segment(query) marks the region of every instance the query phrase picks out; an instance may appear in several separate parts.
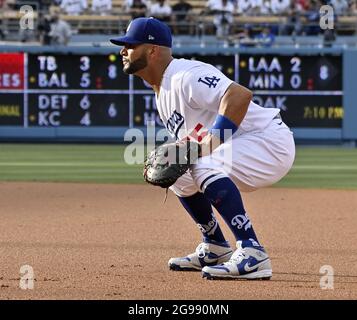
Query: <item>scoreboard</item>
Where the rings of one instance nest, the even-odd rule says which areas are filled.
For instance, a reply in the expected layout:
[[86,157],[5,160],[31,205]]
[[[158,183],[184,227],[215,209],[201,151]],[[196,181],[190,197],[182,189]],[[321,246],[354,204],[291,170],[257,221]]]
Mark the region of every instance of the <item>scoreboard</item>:
[[273,108],[279,108],[285,122],[291,127],[334,128],[341,128],[342,124],[343,114],[342,98],[343,94],[342,87],[342,61],[341,56],[326,55],[304,56],[268,55],[240,55],[239,60],[239,75],[238,82],[252,90],[254,94],[253,100],[258,104],[264,107]]
[[[139,78],[122,73],[121,57],[117,54],[100,55],[58,54],[0,53],[0,126],[41,127],[127,127],[144,126],[150,120],[154,120],[157,125],[162,125],[157,112],[153,92],[149,85]],[[342,95],[342,55],[289,55],[269,54],[265,55],[235,54],[233,55],[209,55],[181,56],[187,58],[194,59],[213,64],[229,77],[252,90],[255,102],[266,108],[279,108],[285,122],[292,127],[317,128],[341,128],[343,116]]]
[[[122,73],[117,55],[99,55],[90,56],[70,55],[42,55],[22,54],[22,59],[17,59],[17,70],[12,75],[21,75],[20,85],[0,85],[0,95],[1,99],[0,110],[17,110],[16,115],[9,112],[8,116],[0,111],[0,125],[18,125],[26,127],[38,126],[47,127],[70,126],[129,126],[129,84],[128,77]],[[9,67],[6,59],[10,54],[0,56],[0,72],[7,75]],[[21,53],[13,55],[19,57]]]

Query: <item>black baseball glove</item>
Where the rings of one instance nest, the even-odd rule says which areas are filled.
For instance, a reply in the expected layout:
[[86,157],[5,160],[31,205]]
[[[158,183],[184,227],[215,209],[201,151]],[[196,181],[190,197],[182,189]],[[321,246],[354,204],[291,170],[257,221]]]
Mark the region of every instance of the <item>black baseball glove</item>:
[[153,185],[162,187],[163,188],[167,188],[174,184],[178,178],[182,176],[189,168],[191,164],[195,163],[198,158],[200,151],[200,146],[198,143],[191,141],[183,141],[179,142],[164,144],[151,151],[148,155],[146,161],[145,159],[143,174],[145,181]]

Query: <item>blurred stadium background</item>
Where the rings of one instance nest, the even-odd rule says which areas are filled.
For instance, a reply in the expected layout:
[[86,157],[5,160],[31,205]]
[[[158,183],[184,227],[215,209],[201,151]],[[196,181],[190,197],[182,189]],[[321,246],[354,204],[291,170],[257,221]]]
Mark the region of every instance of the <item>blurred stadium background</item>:
[[140,80],[123,74],[118,48],[108,43],[110,38],[124,33],[131,18],[141,16],[153,16],[168,23],[174,35],[173,56],[198,59],[214,64],[228,76],[251,89],[256,102],[265,107],[280,108],[283,119],[292,129],[299,146],[295,166],[290,175],[281,182],[281,186],[303,187],[355,188],[357,179],[357,155],[356,151],[357,131],[357,86],[355,77],[357,73],[357,0],[337,0],[324,1],[310,0],[151,0],[51,0],[36,1],[0,0],[0,171],[2,180],[111,182],[141,182],[141,164],[129,168],[123,161],[124,146],[117,146],[124,142],[127,129],[138,129],[146,136],[148,123],[156,125],[156,131],[164,128],[157,114],[152,90]]

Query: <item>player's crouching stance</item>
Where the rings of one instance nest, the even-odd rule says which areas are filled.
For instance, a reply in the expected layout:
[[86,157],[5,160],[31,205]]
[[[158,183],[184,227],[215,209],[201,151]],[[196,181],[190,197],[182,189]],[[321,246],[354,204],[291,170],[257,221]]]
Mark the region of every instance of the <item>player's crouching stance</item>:
[[[295,155],[295,147],[292,133],[281,119],[278,109],[263,108],[252,102],[252,93],[247,89],[230,80],[212,65],[184,59],[174,59],[171,54],[172,39],[169,27],[154,18],[139,18],[132,21],[125,36],[110,41],[115,44],[124,46],[120,51],[123,61],[123,71],[129,74],[137,75],[151,85],[156,95],[156,102],[159,114],[168,131],[180,142],[188,138],[199,142],[200,155],[196,163],[185,169],[170,183],[162,183],[161,186],[170,187],[202,232],[203,241],[194,252],[184,257],[169,259],[169,267],[173,270],[202,270],[203,278],[218,278],[269,279],[272,275],[271,263],[268,255],[258,240],[243,204],[240,191],[248,192],[271,185],[285,176],[292,166]],[[212,205],[220,213],[237,240],[234,253],[225,238],[212,210]],[[149,182],[155,170],[145,173]],[[158,166],[153,168],[173,169],[169,166]]]

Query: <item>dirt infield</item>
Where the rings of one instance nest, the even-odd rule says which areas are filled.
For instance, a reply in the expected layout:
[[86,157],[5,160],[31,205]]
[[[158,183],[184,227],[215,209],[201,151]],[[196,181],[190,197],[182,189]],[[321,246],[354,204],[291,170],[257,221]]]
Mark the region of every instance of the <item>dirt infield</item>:
[[[187,254],[194,249],[201,239],[200,233],[173,195],[169,194],[167,202],[163,205],[164,193],[162,189],[139,185],[116,185],[37,183],[0,183],[0,258],[0,299],[357,299],[357,191],[266,189],[243,195],[247,209],[260,240],[265,246],[272,260],[273,278],[269,281],[209,281],[202,278],[199,272],[184,273],[168,271],[167,260],[172,256]],[[21,266],[27,264],[33,267],[35,279],[33,290],[23,290],[19,287]],[[321,290],[320,285],[320,268],[324,265],[331,265],[334,271],[334,289]],[[233,238],[227,227],[221,223],[227,237],[233,244]]]

